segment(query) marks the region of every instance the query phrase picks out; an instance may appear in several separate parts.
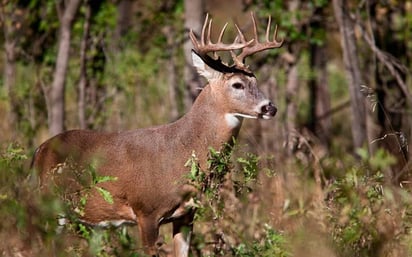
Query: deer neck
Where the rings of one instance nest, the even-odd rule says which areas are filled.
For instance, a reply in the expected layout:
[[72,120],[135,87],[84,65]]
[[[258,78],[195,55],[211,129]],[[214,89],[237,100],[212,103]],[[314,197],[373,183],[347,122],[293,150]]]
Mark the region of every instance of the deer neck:
[[227,143],[231,144],[238,134],[244,118],[234,116],[224,109],[225,103],[219,103],[219,99],[213,95],[210,85],[207,85],[202,91],[197,98],[189,112],[177,122],[180,126],[180,131],[179,135],[181,142],[185,144],[186,148],[192,149],[200,158],[206,158],[209,148],[211,147],[216,150],[219,150],[223,145]]

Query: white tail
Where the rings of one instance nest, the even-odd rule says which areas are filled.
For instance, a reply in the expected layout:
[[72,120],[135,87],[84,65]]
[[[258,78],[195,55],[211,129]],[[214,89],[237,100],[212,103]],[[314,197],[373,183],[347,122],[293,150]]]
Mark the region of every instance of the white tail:
[[[211,23],[207,17],[199,43],[193,32],[189,33],[195,47],[192,52],[193,64],[201,75],[207,79],[208,83],[200,93],[189,112],[176,122],[160,126],[124,132],[106,133],[82,130],[75,130],[64,132],[48,140],[38,147],[33,160],[33,168],[39,171],[42,187],[46,189],[48,184],[57,175],[53,171],[60,164],[72,159],[79,167],[84,167],[93,162],[97,163],[96,171],[99,176],[110,176],[117,179],[98,184],[110,193],[114,203],[107,202],[97,190],[91,191],[87,199],[82,216],[83,221],[93,225],[119,224],[125,222],[138,224],[142,242],[146,252],[151,255],[157,255],[156,242],[161,224],[173,221],[173,235],[175,256],[188,256],[190,234],[183,236],[183,227],[192,227],[194,210],[191,206],[191,198],[196,192],[193,187],[187,185],[185,180],[188,170],[184,166],[194,151],[202,168],[206,165],[209,147],[217,149],[237,136],[242,123],[243,118],[260,118],[269,119],[275,115],[276,109],[257,87],[257,80],[250,70],[244,65],[244,58],[256,52],[267,49],[280,47],[281,43],[276,41],[276,34],[273,42],[259,43],[255,19],[252,14],[256,37],[248,42],[238,28],[239,35],[233,44],[222,44],[223,29],[217,43],[211,43],[210,36]],[[233,53],[235,65],[230,67],[207,55],[208,52],[231,51],[242,48],[242,52],[237,58]],[[66,186],[73,185],[68,182]]]

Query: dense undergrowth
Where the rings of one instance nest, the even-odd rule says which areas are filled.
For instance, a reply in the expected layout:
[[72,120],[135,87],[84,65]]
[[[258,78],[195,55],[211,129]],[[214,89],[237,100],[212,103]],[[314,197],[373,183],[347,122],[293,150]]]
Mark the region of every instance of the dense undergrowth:
[[[194,155],[188,162],[188,180],[201,191],[196,200],[197,212],[191,248],[192,256],[412,256],[412,199],[408,188],[395,187],[385,181],[384,169],[394,161],[391,156],[381,152],[374,156],[363,155],[362,160],[341,166],[341,161],[330,158],[321,162],[323,170],[333,174],[320,185],[316,183],[308,167],[298,162],[282,166],[278,164],[276,171],[264,167],[265,159],[250,153],[240,153],[239,148],[234,158],[229,151],[210,151],[209,167],[206,171],[200,170]],[[39,194],[36,177],[30,174],[28,152],[16,144],[9,144],[0,151],[0,252],[2,256],[144,256],[134,227],[95,229],[85,226],[78,221],[78,213],[73,212],[70,201],[66,201],[58,194]],[[171,250],[169,233],[163,233],[165,243],[161,252],[166,256]],[[65,226],[59,226],[58,218],[63,214],[69,219]],[[98,187],[99,179],[95,177],[91,186]],[[103,190],[101,195],[110,201],[110,196]],[[276,192],[270,190],[276,186]]]

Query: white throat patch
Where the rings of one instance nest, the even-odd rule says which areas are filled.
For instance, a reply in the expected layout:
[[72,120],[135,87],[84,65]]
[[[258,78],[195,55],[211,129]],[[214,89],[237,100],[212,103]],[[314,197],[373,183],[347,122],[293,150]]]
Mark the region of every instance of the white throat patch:
[[238,117],[235,115],[231,113],[227,113],[226,115],[225,113],[225,119],[227,126],[231,128],[235,128],[239,126],[240,126],[241,122],[242,122],[240,117]]
[[226,113],[225,115],[225,119],[227,126],[229,126],[231,128],[236,128],[240,126],[242,124],[243,118],[251,118],[255,119],[258,117],[236,113]]

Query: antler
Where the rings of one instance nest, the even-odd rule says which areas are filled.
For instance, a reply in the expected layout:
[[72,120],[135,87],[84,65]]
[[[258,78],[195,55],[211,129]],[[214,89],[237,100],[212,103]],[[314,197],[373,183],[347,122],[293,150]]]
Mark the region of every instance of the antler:
[[[268,49],[278,48],[282,46],[283,41],[277,41],[277,36],[278,28],[276,25],[273,37],[273,41],[271,41],[269,36],[271,24],[271,18],[269,15],[268,24],[266,30],[266,42],[259,42],[258,38],[257,25],[253,11],[251,14],[254,31],[254,38],[248,41],[246,39],[239,27],[235,24],[238,34],[238,35],[232,44],[224,44],[222,41],[223,35],[227,27],[228,23],[224,25],[219,35],[217,43],[211,42],[211,35],[212,19],[209,20],[209,16],[207,13],[202,29],[200,43],[191,29],[190,32],[190,37],[194,46],[194,50],[200,55],[208,59],[210,58],[207,53],[213,52],[215,59],[210,59],[211,62],[216,61],[222,64],[217,55],[216,52],[221,51],[230,51],[235,65],[233,67],[249,72],[248,68],[245,64],[245,58],[255,53]],[[243,49],[237,57],[233,50],[238,50]]]
[[[195,35],[191,29],[190,33],[190,37],[194,46],[195,51],[199,54],[203,56],[210,52],[213,52],[215,56],[217,51],[229,51],[241,49],[251,44],[255,39],[248,41],[245,40],[239,43],[235,41],[231,44],[225,44],[222,42],[222,38],[228,23],[224,25],[219,35],[217,43],[212,43],[210,38],[211,32],[212,23],[212,19],[209,20],[209,16],[207,13],[202,29],[200,43],[197,39]],[[206,28],[208,29],[206,35]]]
[[[242,52],[236,56],[233,51],[231,51],[233,60],[236,66],[246,68],[244,62],[246,57],[258,52],[268,49],[272,49],[281,47],[283,43],[283,38],[281,41],[277,41],[278,26],[276,24],[275,30],[273,36],[273,41],[271,41],[269,37],[271,22],[271,17],[269,16],[268,20],[268,24],[266,30],[266,42],[261,43],[258,39],[257,26],[255,17],[253,12],[251,12],[251,15],[253,23],[254,31],[254,35],[253,44],[246,44],[246,46],[242,48]],[[244,35],[235,23],[239,36],[238,40],[242,43],[247,43]]]

